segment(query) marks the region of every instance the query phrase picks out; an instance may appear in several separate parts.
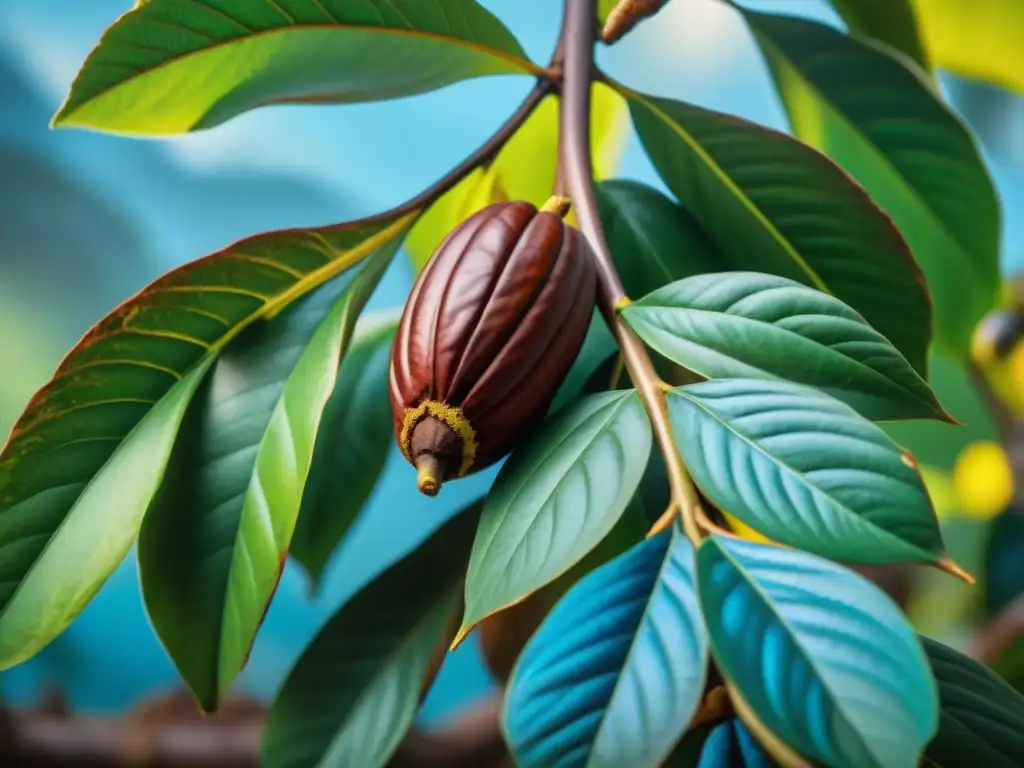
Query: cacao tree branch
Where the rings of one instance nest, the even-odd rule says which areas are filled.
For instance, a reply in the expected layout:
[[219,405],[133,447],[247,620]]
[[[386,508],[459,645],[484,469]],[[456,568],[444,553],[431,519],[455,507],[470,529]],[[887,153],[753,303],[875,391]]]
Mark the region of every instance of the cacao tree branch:
[[625,366],[648,414],[657,444],[664,457],[673,501],[681,514],[686,535],[697,545],[703,537],[696,521],[699,503],[695,488],[683,463],[671,431],[665,394],[669,387],[658,376],[642,342],[623,321],[617,311],[629,303],[611,256],[598,214],[591,163],[590,122],[591,85],[595,74],[594,51],[596,40],[596,9],[594,0],[566,0],[561,46],[564,54],[562,94],[560,105],[560,162],[581,230],[591,246],[598,274],[600,308],[619,345]]

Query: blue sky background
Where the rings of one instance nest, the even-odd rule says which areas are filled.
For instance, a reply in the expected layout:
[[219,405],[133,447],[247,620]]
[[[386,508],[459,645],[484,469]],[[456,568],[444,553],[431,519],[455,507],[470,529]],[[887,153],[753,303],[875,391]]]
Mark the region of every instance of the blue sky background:
[[[170,141],[141,141],[66,130],[49,132],[47,125],[80,64],[106,27],[132,4],[124,0],[2,0],[0,14],[0,138],[63,175],[125,222],[126,232],[116,237],[92,215],[77,221],[61,214],[69,245],[61,263],[36,275],[18,253],[0,253],[0,368],[20,373],[0,396],[0,428],[5,428],[85,327],[156,274],[248,234],[278,227],[324,224],[374,213],[407,199],[439,176],[487,137],[531,87],[527,79],[491,78],[400,101],[341,107],[273,107],[246,114],[216,129]],[[622,43],[602,52],[601,65],[635,88],[729,112],[781,130],[787,127],[759,55],[734,11],[716,0],[672,0],[657,24],[642,25]],[[369,509],[331,568],[324,594],[309,601],[302,574],[289,567],[239,687],[266,697],[317,626],[343,598],[398,553],[410,547],[454,510],[485,488],[493,473],[460,482],[434,501],[410,492],[411,469],[393,455]],[[33,662],[5,674],[0,683],[18,701],[34,696],[43,680],[56,680],[66,687],[77,705],[92,709],[116,708],[176,680],[142,612],[133,557],[128,560],[70,631]],[[546,62],[560,22],[554,0],[486,0],[482,2],[503,19],[535,60]],[[1024,200],[1024,148],[1009,147],[993,159],[993,173],[1004,200],[1004,263],[1009,270],[1024,266],[1024,226],[1016,214]],[[425,712],[430,718],[485,691],[488,683],[469,642],[446,667]],[[25,241],[57,225],[44,201],[0,222]],[[413,278],[405,262],[398,260],[372,301],[371,307],[399,306]],[[751,8],[797,13],[837,24],[831,9],[818,0],[749,1]],[[632,134],[624,150],[620,174],[662,187]],[[0,207],[13,208],[21,195],[15,185],[0,186]],[[92,274],[98,283],[79,304],[81,283]],[[69,282],[67,302],[52,285],[64,276]]]

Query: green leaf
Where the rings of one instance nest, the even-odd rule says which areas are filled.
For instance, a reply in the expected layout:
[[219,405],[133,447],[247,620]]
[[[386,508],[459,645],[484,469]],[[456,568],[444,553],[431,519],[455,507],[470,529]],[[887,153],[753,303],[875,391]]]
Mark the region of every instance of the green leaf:
[[944,768],[1013,768],[1024,764],[1024,697],[984,665],[931,639],[921,638],[938,686],[941,710],[938,733],[926,750],[923,765]]
[[1024,49],[1021,45],[1021,38],[1024,27],[1024,6],[1017,0],[973,0],[967,3],[944,0],[914,0],[919,25],[926,50],[935,65],[961,77],[988,82],[1024,95]]
[[891,221],[847,175],[823,155],[788,136],[737,118],[679,102],[627,92],[634,123],[646,150],[665,183],[737,269],[765,272],[790,278],[832,294],[860,313],[873,327],[889,339],[924,377],[927,370],[926,353],[930,342],[931,310],[926,286],[911,253]]
[[140,577],[147,611],[160,640],[205,711],[214,711],[226,690],[243,666],[281,574],[297,518],[323,409],[335,385],[340,363],[357,317],[400,243],[395,240],[361,265],[326,284],[274,320],[237,339],[221,355],[189,411],[162,485],[145,517],[139,540]]
[[[16,424],[0,456],[0,660],[0,669],[28,658],[61,632],[76,616],[130,548],[153,492],[159,484],[176,428],[163,431],[167,452],[149,447],[139,453],[127,443],[134,430],[154,441],[155,421],[142,426],[146,416],[160,409],[156,422],[165,423],[188,399],[176,384],[217,355],[231,339],[259,319],[280,311],[297,297],[381,249],[392,248],[410,224],[415,213],[399,217],[385,217],[314,230],[284,230],[250,238],[164,275],[94,326],[64,360],[51,381],[36,394]],[[108,490],[128,477],[133,481],[116,492]]]
[[[555,607],[528,644],[515,669],[506,694],[504,729],[517,766],[528,768],[568,765],[592,768],[599,766],[641,768],[660,765],[695,715],[704,693],[708,649],[694,583],[694,549],[677,525],[637,545],[580,580]],[[567,703],[566,691],[586,691],[586,695]]]
[[728,264],[690,214],[659,191],[638,182],[622,179],[616,179],[598,184],[596,191],[600,216],[614,261],[628,296],[641,296],[674,280],[706,272],[719,271]]
[[[552,96],[543,100],[529,118],[512,136],[489,167],[476,170],[437,200],[425,213],[411,230],[406,247],[417,270],[421,269],[446,235],[460,222],[490,204],[511,199],[529,201],[540,207],[548,198],[554,185],[558,151],[558,99]],[[616,92],[602,83],[594,83],[592,90],[592,114],[590,126],[594,172],[597,179],[613,175],[618,165],[624,148],[628,125],[626,105]],[[571,210],[566,221],[575,223],[574,214]]]
[[762,723],[805,757],[833,768],[904,768],[918,764],[920,752],[936,731],[938,708],[936,687],[917,637],[896,605],[871,583],[841,566],[803,552],[713,534],[700,548],[697,558],[697,583],[714,657],[725,678],[736,687]]
[[983,599],[985,616],[990,619],[994,618],[1006,607],[1024,594],[1024,513],[1018,506],[1011,506],[997,517],[990,525],[984,550]]
[[213,127],[251,109],[274,103],[338,103],[382,100],[428,92],[465,79],[491,75],[538,72],[513,36],[496,17],[473,0],[167,0],[152,0],[123,15],[106,33],[86,61],[54,121],[56,125],[75,125],[136,134],[172,134]]
[[324,409],[302,500],[299,516],[289,552],[307,571],[315,591],[318,587],[322,572],[332,553],[358,516],[376,484],[392,445],[391,414],[387,385],[391,349],[398,321],[397,313],[389,312],[361,318],[342,363],[334,389]]
[[949,567],[937,521],[925,487],[913,461],[880,428],[859,416],[848,406],[820,392],[787,382],[738,379],[721,379],[674,389],[668,396],[671,421],[683,457],[697,485],[714,504],[773,540],[844,562],[866,564],[925,562]]
[[456,617],[471,539],[478,516],[475,511],[464,511],[451,520],[421,546],[375,578],[335,613],[311,642],[288,675],[269,712],[260,764],[268,768],[304,768],[317,765],[377,768],[386,764],[413,720],[420,697],[431,676],[431,656],[448,644]]
[[836,159],[894,219],[923,268],[935,301],[935,338],[941,350],[959,360],[966,360],[974,325],[995,305],[1000,284],[999,259],[1000,213],[994,188],[971,134],[912,63],[868,41],[848,37],[830,27],[804,19],[745,11],[745,16],[766,57],[797,136]]
[[618,347],[613,336],[599,310],[595,309],[582,346],[572,366],[563,381],[549,409],[549,413],[553,413],[568,403],[577,399],[591,378],[602,365],[618,352]]
[[635,390],[590,395],[556,413],[516,450],[501,469],[486,500],[472,552],[466,584],[464,621],[457,642],[485,617],[527,597],[568,570],[607,536],[626,508],[643,475],[652,442],[650,425]]
[[892,47],[908,56],[926,71],[930,69],[928,58],[921,41],[918,22],[914,9],[914,0],[831,0],[832,4],[841,16],[851,33],[864,37],[873,38]]
[[889,342],[869,326],[863,318],[839,300],[785,278],[757,273],[734,272],[695,276],[661,288],[624,309],[622,315],[641,338],[662,355],[708,378],[780,379],[815,387],[850,405],[867,418],[875,420],[930,418],[951,421],[929,386]]

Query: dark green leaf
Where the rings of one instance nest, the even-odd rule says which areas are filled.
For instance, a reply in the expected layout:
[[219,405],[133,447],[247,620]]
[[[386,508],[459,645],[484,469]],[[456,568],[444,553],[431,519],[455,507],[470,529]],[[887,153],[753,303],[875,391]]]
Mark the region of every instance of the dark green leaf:
[[391,415],[387,384],[390,355],[398,318],[396,313],[389,312],[383,315],[364,316],[360,321],[343,360],[333,392],[324,409],[290,551],[291,555],[306,568],[315,591],[329,557],[358,516],[376,484],[392,444]]
[[832,768],[904,768],[917,765],[921,751],[935,732],[938,716],[937,690],[918,639],[897,606],[879,589],[853,572],[810,554],[713,534],[698,550],[697,583],[714,657],[722,673],[737,689],[765,726],[804,756]]
[[[696,712],[703,696],[707,658],[707,643],[694,585],[694,549],[677,525],[645,541],[583,578],[557,605],[528,644],[515,669],[506,694],[504,728],[517,765],[523,768],[547,768],[554,765],[593,768],[640,768],[660,766]],[[568,690],[587,691],[586,696],[568,701],[565,694]]]
[[923,277],[899,231],[863,190],[825,156],[786,135],[740,119],[671,100],[657,98],[623,90],[630,102],[633,120],[645,148],[665,183],[738,269],[778,274],[828,292],[852,307],[894,344],[923,377],[927,371],[926,354],[931,338],[931,308]]
[[747,11],[745,15],[767,59],[797,136],[832,156],[863,185],[875,201],[892,216],[922,266],[935,301],[935,339],[943,351],[965,361],[974,325],[996,302],[1000,282],[999,259],[1000,213],[994,188],[971,134],[916,68],[871,42],[849,37],[827,26],[808,20]]
[[929,418],[949,420],[930,387],[886,339],[870,327],[862,317],[837,299],[784,278],[756,273],[736,272],[696,276],[667,285],[627,307],[621,313],[638,335],[660,354],[708,378],[750,378],[781,379],[816,387],[852,406],[868,419],[879,420]]
[[568,373],[562,383],[549,409],[549,413],[553,413],[566,404],[577,399],[590,379],[603,364],[618,353],[617,344],[599,310],[595,309],[581,349]]
[[635,181],[617,179],[597,185],[597,198],[601,220],[610,249],[627,294],[631,296],[642,296],[670,282],[689,276],[722,269],[728,264],[690,214],[657,190]]
[[213,711],[244,663],[279,579],[297,519],[323,408],[333,390],[340,362],[358,315],[398,246],[397,239],[368,260],[325,285],[270,322],[253,328],[224,350],[190,408],[162,484],[144,520],[139,541],[139,568],[147,612],[169,655],[205,710]]
[[137,134],[171,134],[212,127],[250,109],[273,103],[361,102],[395,98],[431,91],[467,78],[536,71],[511,33],[475,0],[151,0],[118,19],[87,59],[55,121],[57,125],[76,125]]
[[983,577],[985,615],[992,619],[1009,604],[1024,594],[1024,512],[1018,507],[1011,507],[995,518],[990,527],[986,551]]
[[429,684],[431,656],[450,641],[477,514],[466,510],[446,524],[425,543],[377,577],[334,614],[303,653],[287,677],[269,712],[260,764],[268,768],[308,768],[312,766],[350,766],[377,768],[386,764],[412,722],[423,689]]
[[[415,214],[394,218],[380,218],[315,230],[289,230],[252,237],[165,275],[94,326],[64,360],[52,380],[37,393],[17,423],[0,457],[0,632],[0,669],[28,658],[61,632],[76,616],[130,548],[151,497],[160,482],[189,388],[197,383],[189,377],[249,325],[280,310],[302,294],[377,251],[394,247]],[[136,435],[147,447],[135,450]],[[171,388],[188,376],[190,384]]]
[[920,38],[917,18],[912,0],[831,0],[832,5],[836,8],[851,33],[864,37],[873,38],[892,47],[908,56],[926,71],[930,68],[927,54],[924,49]]
[[723,379],[677,388],[668,394],[670,415],[681,453],[697,485],[717,507],[730,513],[770,539],[847,563],[874,564],[917,561],[947,565],[940,530],[926,489],[912,460],[881,429],[856,414],[849,406],[812,389],[781,381]]
[[938,733],[926,750],[923,765],[938,768],[1017,768],[1024,764],[1024,697],[984,665],[931,639],[921,638],[938,686],[941,710]]
[[486,500],[467,575],[464,623],[459,635],[461,640],[481,619],[528,596],[574,566],[609,533],[632,498],[646,466],[652,440],[649,420],[634,390],[590,395],[552,415],[526,442],[519,446],[502,468]]

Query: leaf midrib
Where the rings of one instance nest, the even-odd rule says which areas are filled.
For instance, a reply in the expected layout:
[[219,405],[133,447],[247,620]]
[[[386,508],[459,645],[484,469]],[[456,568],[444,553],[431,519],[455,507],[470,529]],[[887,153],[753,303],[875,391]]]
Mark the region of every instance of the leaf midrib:
[[[749,323],[754,326],[762,326],[783,334],[787,334],[813,344],[831,355],[835,355],[869,373],[871,377],[881,383],[895,387],[915,401],[924,402],[916,393],[863,362],[855,359],[832,347],[791,330],[763,320],[727,312],[699,308],[649,304],[637,302],[624,310],[624,315],[640,313],[641,319],[645,310],[667,310],[729,318],[741,324]],[[877,334],[876,343],[884,343],[905,362],[909,370],[913,370],[906,358],[880,334],[865,323],[865,328]],[[783,376],[776,375],[757,367],[758,370],[776,380],[785,380]],[[840,319],[835,316],[814,313],[810,316],[823,318],[827,320]],[[835,387],[844,391],[860,393],[860,389]],[[708,345],[697,342],[692,342],[707,349],[716,350]],[[757,294],[747,294],[742,298],[749,298]],[[647,320],[648,325],[655,326],[651,321]],[[666,329],[661,328],[662,332],[669,333]],[[788,319],[797,315],[787,315]],[[930,410],[935,410],[928,404]]]
[[[294,32],[304,32],[325,30],[340,32],[363,32],[371,34],[393,35],[438,41],[462,47],[503,60],[528,74],[540,77],[545,75],[545,71],[527,58],[521,58],[481,43],[419,30],[351,24],[294,24],[255,32],[224,40],[216,40],[211,44],[199,49],[175,55],[149,68],[136,73],[114,84],[99,90],[70,107],[78,79],[72,85],[68,95],[50,124],[56,126],[69,123],[71,117],[85,107],[103,98],[138,79],[150,76],[184,61],[231,45],[255,39]],[[133,19],[128,22],[133,24],[138,20]]]
[[876,524],[872,521],[856,513],[845,504],[838,501],[832,495],[806,479],[805,475],[785,462],[769,453],[753,439],[726,421],[698,398],[676,389],[668,394],[679,396],[691,403],[731,434],[735,435],[752,450],[767,458],[771,463],[784,469],[797,479],[804,486],[812,490],[815,495],[819,494],[844,512],[844,516],[851,517],[874,530],[882,538],[896,541],[903,547],[908,547],[918,553],[928,557],[928,562],[934,562],[938,559],[917,545],[899,537]]
[[723,185],[781,247],[792,260],[811,279],[815,288],[831,296],[832,291],[816,270],[811,267],[795,247],[750,199],[691,134],[652,102],[650,98],[614,81],[608,80],[609,84],[619,92],[622,96],[639,104],[662,122],[672,131],[677,134],[696,156],[707,166]]
[[[920,209],[924,210],[928,219],[934,228],[940,232],[946,240],[953,243],[961,265],[970,271],[972,266],[972,253],[938,216],[932,207],[922,196],[918,188],[907,180],[906,176],[899,171],[889,158],[869,136],[833,101],[825,97],[822,91],[804,72],[764,31],[758,31],[757,36],[765,46],[773,49],[780,58],[784,60],[801,79],[809,91],[816,95],[823,106],[844,123],[855,135],[859,136],[872,153],[885,167],[892,177],[900,180],[900,186],[907,192]],[[858,37],[859,42],[870,46],[870,41]],[[880,51],[880,55],[887,55]]]
[[[841,713],[845,722],[852,726],[850,719],[844,707],[840,706],[836,699],[831,686],[826,686],[818,665],[813,657],[801,643],[794,629],[786,619],[779,611],[774,600],[765,592],[761,586],[739,562],[723,547],[716,541],[712,540],[719,551],[733,566],[744,577],[744,581],[759,595],[778,623],[786,633],[795,647],[799,650],[805,662],[814,672],[816,677],[826,694],[834,710]],[[855,727],[850,729],[857,735],[857,740],[864,751],[875,759],[875,765],[879,766],[876,755],[870,747],[868,743]]]

